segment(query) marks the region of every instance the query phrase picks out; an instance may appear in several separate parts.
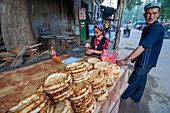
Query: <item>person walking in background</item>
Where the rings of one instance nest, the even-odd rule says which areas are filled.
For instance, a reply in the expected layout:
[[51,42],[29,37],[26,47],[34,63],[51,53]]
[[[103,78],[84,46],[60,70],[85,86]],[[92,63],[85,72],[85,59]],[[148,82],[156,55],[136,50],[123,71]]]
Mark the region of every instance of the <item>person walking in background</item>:
[[104,25],[105,27],[105,33],[107,33],[109,29],[109,25],[108,21],[105,21]]
[[170,38],[169,33],[170,35],[170,24],[167,22],[166,21],[164,28],[165,31],[164,36],[165,40],[166,39]]
[[134,69],[130,77],[128,82],[129,84],[128,88],[125,91],[121,97],[121,99],[125,100],[129,97],[131,97],[132,100],[137,103],[140,102],[141,99],[144,91],[147,79],[147,76],[150,71],[153,67],[156,67],[157,61],[162,47],[164,35],[164,30],[163,25],[158,22],[158,20],[157,20],[160,14],[160,5],[159,3],[151,2],[144,7],[145,13],[144,11],[144,16],[146,21],[146,25],[143,30],[139,44],[139,46],[128,56],[125,59],[119,60],[117,64],[121,66],[125,65],[126,64],[130,61],[135,61],[135,64]]
[[128,39],[130,37],[130,33],[132,28],[132,22],[130,21],[127,25]]
[[92,37],[90,45],[88,42],[86,45],[86,54],[88,55],[92,55],[97,57],[101,57],[99,56],[103,53],[101,52],[106,52],[107,49],[108,51],[108,47],[109,41],[105,36],[105,29],[103,25],[104,24],[98,23],[100,24],[95,24],[94,29],[94,34],[96,34]]

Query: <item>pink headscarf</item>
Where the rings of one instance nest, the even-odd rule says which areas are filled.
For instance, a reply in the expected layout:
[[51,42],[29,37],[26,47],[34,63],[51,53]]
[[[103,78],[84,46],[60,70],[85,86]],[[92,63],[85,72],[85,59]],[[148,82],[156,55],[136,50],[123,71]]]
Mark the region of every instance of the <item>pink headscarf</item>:
[[103,25],[104,24],[99,23],[97,24],[95,24],[94,28],[98,28],[102,33],[104,37],[105,35],[105,29]]

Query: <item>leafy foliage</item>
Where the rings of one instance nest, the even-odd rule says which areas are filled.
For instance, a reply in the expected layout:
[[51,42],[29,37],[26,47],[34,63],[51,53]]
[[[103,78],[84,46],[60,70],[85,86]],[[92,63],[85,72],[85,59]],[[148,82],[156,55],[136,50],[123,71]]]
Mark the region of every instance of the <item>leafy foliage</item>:
[[170,19],[170,0],[159,0],[157,1],[161,3],[161,12],[160,19],[162,20],[166,20]]
[[136,6],[138,6],[142,4],[143,4],[142,0],[126,0],[126,9],[130,11],[131,10]]

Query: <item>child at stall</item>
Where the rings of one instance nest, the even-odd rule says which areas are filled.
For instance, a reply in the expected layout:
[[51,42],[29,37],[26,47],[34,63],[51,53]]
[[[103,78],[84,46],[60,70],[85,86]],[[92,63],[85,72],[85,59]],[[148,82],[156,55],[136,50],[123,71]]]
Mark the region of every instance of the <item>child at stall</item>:
[[105,37],[105,29],[103,25],[104,24],[98,23],[100,24],[95,24],[94,29],[94,34],[95,34],[92,38],[90,44],[88,44],[90,43],[86,44],[86,54],[88,55],[92,55],[97,57],[101,57],[99,56],[103,53],[101,52],[106,52],[108,49],[109,40]]

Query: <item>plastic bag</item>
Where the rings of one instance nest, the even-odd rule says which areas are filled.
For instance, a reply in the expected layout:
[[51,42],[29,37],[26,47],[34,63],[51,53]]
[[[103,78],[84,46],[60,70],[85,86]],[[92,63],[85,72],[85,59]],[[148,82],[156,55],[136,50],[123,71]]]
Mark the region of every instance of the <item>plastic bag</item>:
[[112,62],[110,63],[116,64],[117,56],[118,56],[118,52],[115,51],[113,54],[111,54],[104,52],[101,54],[100,59],[103,61]]

